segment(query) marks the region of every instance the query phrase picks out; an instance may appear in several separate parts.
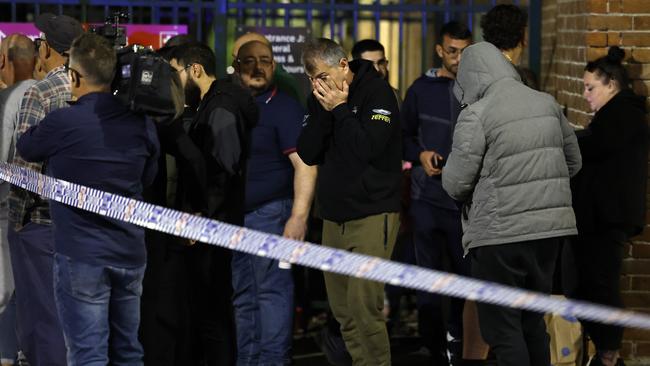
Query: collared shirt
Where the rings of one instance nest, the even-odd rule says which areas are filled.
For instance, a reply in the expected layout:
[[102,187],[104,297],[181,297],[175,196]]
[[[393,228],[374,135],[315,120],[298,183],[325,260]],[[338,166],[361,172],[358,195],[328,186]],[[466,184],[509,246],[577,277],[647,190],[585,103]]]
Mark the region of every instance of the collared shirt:
[[[18,125],[18,118],[22,99],[27,89],[37,82],[36,80],[30,79],[18,82],[0,92],[0,120],[2,124],[0,130],[0,161],[4,162],[8,162],[13,158],[15,142],[13,138]],[[7,220],[8,210],[8,197],[11,184],[3,181],[0,184],[0,218]]]
[[293,197],[293,185],[294,169],[288,156],[296,151],[297,141],[301,131],[305,111],[297,100],[276,88],[272,88],[255,98],[260,112],[260,117],[257,125],[252,131],[251,153],[248,163],[245,203],[246,212],[250,212],[271,201]]
[[[110,93],[91,93],[83,96],[69,108],[52,112],[37,126],[31,128],[18,140],[16,148],[26,161],[47,161],[47,174],[56,178],[134,199],[142,199],[143,187],[150,185],[156,174],[159,149],[159,143],[153,122],[133,113]],[[123,268],[133,268],[145,264],[144,229],[135,225],[78,209],[56,201],[50,201],[56,252],[81,262],[96,265],[108,265]]]
[[[45,116],[55,110],[68,106],[67,102],[71,100],[70,82],[64,67],[62,66],[49,72],[44,79],[31,86],[26,92],[22,101],[18,119],[18,124],[14,141],[18,140],[30,127],[38,125]],[[37,195],[12,185],[9,196],[9,221],[18,230],[28,222],[43,224],[51,224],[48,202]],[[33,163],[28,163],[16,152],[13,158],[9,157],[11,163],[39,172],[44,172],[43,162]]]

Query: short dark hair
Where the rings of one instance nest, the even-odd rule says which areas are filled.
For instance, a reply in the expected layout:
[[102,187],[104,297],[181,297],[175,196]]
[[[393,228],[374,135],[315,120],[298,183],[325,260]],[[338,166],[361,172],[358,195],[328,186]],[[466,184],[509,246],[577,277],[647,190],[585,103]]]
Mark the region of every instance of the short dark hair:
[[171,55],[171,59],[176,59],[179,64],[183,66],[193,64],[200,64],[204,69],[207,75],[214,77],[216,76],[216,57],[213,51],[206,45],[196,42],[183,44],[174,48]]
[[380,51],[385,53],[385,48],[381,43],[376,40],[370,39],[364,39],[354,44],[351,52],[353,59],[360,59],[362,54],[365,52]]
[[616,81],[620,89],[628,89],[630,85],[629,77],[625,68],[622,64],[622,62],[625,57],[625,51],[617,46],[609,47],[608,54],[593,61],[588,62],[584,70],[593,73],[594,73],[602,80],[603,84],[608,84],[612,80]]
[[83,71],[83,76],[88,79],[90,83],[97,85],[110,85],[114,77],[117,59],[116,53],[111,43],[105,38],[96,34],[90,33],[84,33],[72,42],[70,50],[70,56],[79,66]]
[[501,50],[508,50],[516,48],[525,38],[525,32],[528,20],[527,13],[515,5],[505,4],[494,6],[482,19],[481,24],[484,40],[494,45]]
[[439,32],[437,40],[438,44],[442,44],[445,35],[446,35],[453,39],[460,40],[465,40],[472,39],[472,34],[469,28],[464,24],[457,21],[450,21],[442,26]]
[[172,37],[165,42],[164,46],[167,47],[172,47],[190,43],[195,43],[196,41],[193,36],[186,34],[180,34]]
[[309,72],[313,72],[316,66],[315,66],[314,60],[319,59],[328,65],[333,66],[337,65],[340,60],[347,57],[347,54],[339,44],[330,39],[324,38],[317,38],[307,42],[304,47],[301,59],[305,69]]

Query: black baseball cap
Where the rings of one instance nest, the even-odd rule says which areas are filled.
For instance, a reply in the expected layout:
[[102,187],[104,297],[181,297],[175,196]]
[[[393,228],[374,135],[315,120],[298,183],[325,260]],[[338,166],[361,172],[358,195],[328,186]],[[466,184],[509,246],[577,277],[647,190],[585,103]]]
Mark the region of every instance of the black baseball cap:
[[69,50],[73,41],[79,36],[84,33],[84,31],[80,23],[75,19],[66,15],[56,15],[49,13],[43,13],[36,18],[35,25],[40,31],[44,33],[47,43],[60,54],[61,54]]

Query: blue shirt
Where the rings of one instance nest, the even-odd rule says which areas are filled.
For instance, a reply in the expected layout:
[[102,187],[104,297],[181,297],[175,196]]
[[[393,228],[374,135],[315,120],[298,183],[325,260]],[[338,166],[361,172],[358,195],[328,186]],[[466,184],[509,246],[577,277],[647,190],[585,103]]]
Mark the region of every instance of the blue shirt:
[[[92,93],[82,97],[69,108],[59,109],[47,115],[38,126],[30,128],[18,141],[17,150],[23,158],[29,161],[46,161],[48,175],[68,181],[135,199],[141,199],[143,188],[152,182],[156,174],[159,143],[153,122],[130,112],[121,102],[109,93]],[[55,247],[57,252],[84,263],[130,268],[143,265],[146,259],[144,240],[144,229],[131,224],[98,215],[56,202],[51,200],[51,212],[54,228]]]
[[293,181],[294,169],[287,155],[296,152],[297,140],[300,134],[305,111],[298,101],[276,88],[273,88],[255,97],[260,112],[259,122],[252,132],[251,154],[248,165],[245,205],[246,212],[252,211],[266,203],[275,200],[293,197]]

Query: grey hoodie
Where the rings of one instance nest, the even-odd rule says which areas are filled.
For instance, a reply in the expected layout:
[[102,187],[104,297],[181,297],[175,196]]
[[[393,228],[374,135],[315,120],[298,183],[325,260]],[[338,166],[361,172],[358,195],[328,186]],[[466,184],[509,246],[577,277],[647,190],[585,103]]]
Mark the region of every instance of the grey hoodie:
[[581,158],[575,134],[555,101],[550,95],[533,90],[523,85],[514,67],[494,45],[483,42],[468,47],[463,53],[454,91],[464,108],[459,116],[454,133],[452,150],[442,174],[443,187],[452,198],[466,203],[463,212],[463,244],[466,252],[471,248],[578,234],[572,205],[569,179],[578,172],[581,166]]

